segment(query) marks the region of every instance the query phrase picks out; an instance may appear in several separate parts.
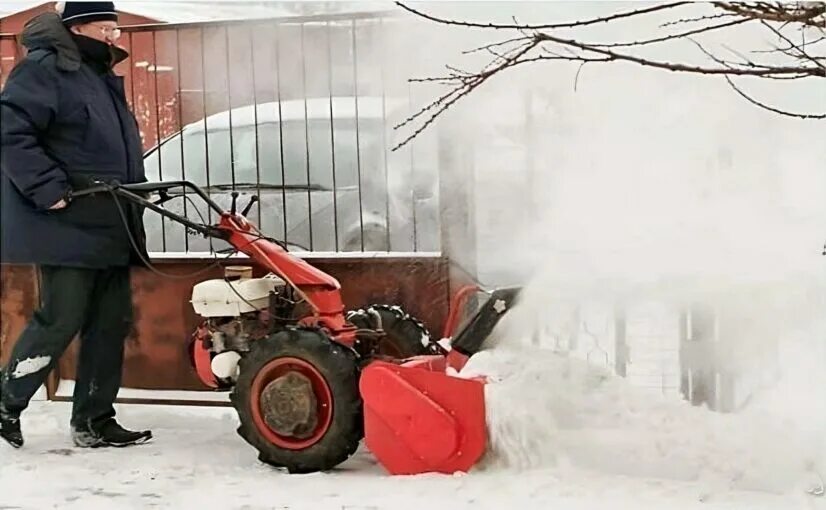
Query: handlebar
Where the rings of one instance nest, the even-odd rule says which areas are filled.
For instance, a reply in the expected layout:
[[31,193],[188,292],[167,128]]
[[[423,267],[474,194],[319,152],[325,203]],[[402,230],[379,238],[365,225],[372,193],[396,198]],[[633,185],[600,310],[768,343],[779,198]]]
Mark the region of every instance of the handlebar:
[[178,188],[187,188],[193,191],[205,201],[210,208],[220,215],[226,212],[216,203],[199,187],[190,181],[151,182],[128,184],[122,184],[117,182],[107,183],[99,181],[92,182],[92,185],[78,190],[73,191],[70,198],[106,192],[107,193],[116,192],[119,190],[129,192],[132,194],[140,194],[156,192],[163,192]]
[[225,239],[228,233],[224,230],[214,226],[201,224],[193,222],[187,218],[170,211],[148,200],[140,195],[155,192],[165,193],[172,189],[181,187],[190,189],[204,200],[219,216],[227,213],[205,193],[200,187],[189,181],[176,181],[128,184],[121,184],[117,182],[107,183],[95,180],[91,185],[71,192],[70,199],[102,193],[114,194],[145,207],[151,209],[168,218],[194,230],[206,236]]

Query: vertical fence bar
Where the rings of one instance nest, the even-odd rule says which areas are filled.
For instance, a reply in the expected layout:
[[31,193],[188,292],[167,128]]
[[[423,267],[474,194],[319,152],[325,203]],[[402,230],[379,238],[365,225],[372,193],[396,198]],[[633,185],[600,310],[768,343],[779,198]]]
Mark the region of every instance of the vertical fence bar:
[[[259,144],[258,108],[257,95],[256,68],[254,45],[254,30],[248,30],[249,37],[250,53],[250,60],[252,75],[252,80],[253,102],[254,108],[253,112],[254,122],[255,150],[256,180],[256,192],[260,198],[261,192],[260,157]],[[258,213],[258,225],[261,225],[261,208],[259,202]]]
[[[133,114],[137,117],[138,106],[135,99],[135,86],[134,63],[130,62],[130,72],[131,77],[130,84],[130,93],[132,102]],[[132,32],[129,32],[129,38],[130,54],[134,56],[133,34]],[[130,55],[130,61],[131,61],[132,57]]]
[[[180,29],[175,29],[176,39],[176,67],[177,87],[178,109],[178,126],[180,134],[180,147],[181,169],[181,176],[182,180],[186,180],[185,160],[184,139],[183,127],[184,127],[182,108],[182,88],[181,84],[182,78],[181,70],[180,47]],[[187,191],[185,186],[183,189],[183,213],[184,217],[188,217]],[[186,228],[183,229],[185,253],[189,251],[188,232]]]
[[279,144],[280,149],[279,152],[281,171],[282,183],[282,205],[283,213],[282,217],[283,227],[283,241],[287,244],[287,220],[286,175],[283,136],[283,121],[282,102],[280,72],[280,41],[279,43],[280,32],[279,25],[276,25],[274,33],[275,35],[275,60],[276,82],[276,97],[278,112]]
[[[415,187],[411,191],[412,220],[413,232],[413,251],[414,253],[418,251],[418,246],[417,241],[418,237],[417,228],[417,213]],[[412,182],[415,183],[415,152],[414,150],[415,144],[411,143],[408,147],[410,155],[410,177]],[[408,81],[408,106],[409,110],[408,115],[412,114],[413,108],[413,97],[412,84]]]
[[337,195],[336,157],[335,159],[335,139],[334,128],[335,130],[333,103],[333,71],[332,48],[331,24],[328,20],[326,26],[328,61],[329,97],[330,122],[331,144],[331,163],[332,173],[333,195],[334,225],[334,241],[335,251],[339,252],[338,212]]
[[[208,117],[207,102],[206,61],[205,52],[206,54],[204,28],[200,26],[201,58],[202,103],[204,124],[204,146],[205,152],[204,156],[205,170],[205,178],[208,188],[210,187],[211,179],[209,151],[208,125],[207,118]],[[208,221],[212,223],[212,208],[207,206]],[[212,246],[211,241],[209,246]]]
[[303,21],[300,25],[300,37],[302,81],[302,95],[304,99],[305,140],[306,158],[307,189],[308,211],[309,245],[310,251],[314,251],[314,243],[312,213],[312,200],[311,181],[310,162],[309,117],[308,113],[306,73],[305,24]]
[[232,189],[234,190],[236,185],[235,166],[235,158],[233,134],[233,123],[232,108],[233,110],[231,95],[232,93],[231,88],[232,74],[230,68],[230,59],[229,26],[224,24],[225,44],[225,54],[227,81],[228,116],[229,134],[229,140],[230,162]]
[[614,324],[615,346],[615,370],[616,374],[622,377],[627,377],[628,348],[627,337],[627,324],[626,315],[624,307],[620,307],[615,310]]
[[357,27],[356,20],[352,20],[352,43],[353,65],[354,90],[355,112],[356,148],[356,160],[358,180],[359,196],[359,215],[360,223],[361,251],[365,251],[364,234],[363,197],[361,171],[361,152],[359,122],[359,98],[358,75],[358,58],[356,38],[356,31]]
[[390,214],[390,189],[388,156],[386,135],[387,127],[385,65],[384,30],[384,23],[382,18],[379,18],[379,39],[378,43],[380,50],[379,63],[382,100],[382,132],[381,143],[383,158],[385,181],[385,187],[384,191],[385,199],[385,220],[386,240],[387,252],[391,251]]
[[[158,153],[158,160],[159,180],[163,182],[163,154],[161,144],[160,115],[159,103],[158,86],[157,80],[159,75],[158,68],[156,42],[156,36],[157,32],[153,29],[152,34],[152,43],[154,74],[153,78],[156,125],[156,142]],[[161,218],[162,251],[166,252],[166,236],[165,232],[166,218]],[[147,74],[150,70],[152,66],[147,66]]]

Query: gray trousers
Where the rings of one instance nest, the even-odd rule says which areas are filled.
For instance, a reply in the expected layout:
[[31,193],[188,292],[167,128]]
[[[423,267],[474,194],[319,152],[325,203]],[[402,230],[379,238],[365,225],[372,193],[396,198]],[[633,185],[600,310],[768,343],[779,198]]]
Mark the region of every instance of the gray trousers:
[[31,399],[76,335],[80,333],[80,347],[71,421],[72,429],[87,430],[115,416],[113,404],[121,384],[124,344],[132,325],[132,307],[129,268],[123,267],[99,270],[46,266],[40,268],[41,280],[41,306],[34,314],[14,346],[9,362],[3,371],[1,403],[3,412],[16,416],[27,408]]

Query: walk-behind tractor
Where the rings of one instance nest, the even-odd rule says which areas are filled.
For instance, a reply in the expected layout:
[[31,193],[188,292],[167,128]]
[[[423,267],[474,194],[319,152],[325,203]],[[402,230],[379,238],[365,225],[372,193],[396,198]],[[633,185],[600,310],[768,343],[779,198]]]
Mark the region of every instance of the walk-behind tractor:
[[[477,350],[519,294],[515,288],[487,292],[472,286],[461,290],[453,300],[441,343],[433,340],[423,324],[395,306],[377,305],[345,312],[338,281],[287,251],[285,244],[264,235],[245,218],[257,199],[254,195],[241,213],[236,212],[237,194],[233,194],[231,211],[222,210],[204,191],[188,181],[123,185],[96,182],[72,196],[108,195],[116,202],[125,225],[129,223],[121,201],[127,200],[157,212],[200,234],[225,241],[269,273],[262,278],[230,277],[200,282],[193,288],[192,305],[203,321],[192,336],[191,353],[198,377],[210,387],[231,391],[231,401],[240,418],[239,434],[258,451],[260,461],[298,473],[330,470],[350,457],[364,437],[367,448],[391,474],[468,471],[483,454],[486,443],[484,381],[454,376]],[[197,223],[163,208],[163,204],[187,189],[201,198],[219,217],[215,225]],[[474,311],[463,315],[468,299],[478,291],[490,297]]]

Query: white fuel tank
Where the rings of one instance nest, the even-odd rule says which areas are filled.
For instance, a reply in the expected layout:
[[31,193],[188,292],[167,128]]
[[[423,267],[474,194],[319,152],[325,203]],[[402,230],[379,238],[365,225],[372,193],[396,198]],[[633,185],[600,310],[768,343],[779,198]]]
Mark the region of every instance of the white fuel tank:
[[206,280],[195,285],[192,292],[191,303],[196,313],[203,317],[236,317],[241,314],[266,309],[268,305],[269,293],[284,287],[286,283],[276,275],[270,274],[261,278],[254,278],[231,281],[220,279]]

